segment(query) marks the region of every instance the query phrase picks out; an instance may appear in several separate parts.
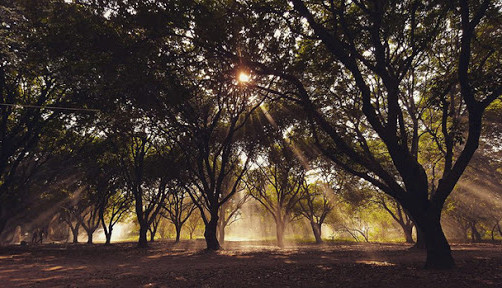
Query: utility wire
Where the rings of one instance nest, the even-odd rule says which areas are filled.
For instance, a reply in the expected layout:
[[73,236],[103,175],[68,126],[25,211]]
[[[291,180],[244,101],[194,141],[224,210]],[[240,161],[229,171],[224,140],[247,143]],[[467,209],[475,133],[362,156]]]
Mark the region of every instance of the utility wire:
[[101,111],[97,109],[81,108],[71,108],[67,107],[49,106],[43,106],[24,104],[18,104],[0,103],[0,106],[4,106],[18,108],[31,108],[42,109],[57,110],[76,111],[96,112],[100,112]]

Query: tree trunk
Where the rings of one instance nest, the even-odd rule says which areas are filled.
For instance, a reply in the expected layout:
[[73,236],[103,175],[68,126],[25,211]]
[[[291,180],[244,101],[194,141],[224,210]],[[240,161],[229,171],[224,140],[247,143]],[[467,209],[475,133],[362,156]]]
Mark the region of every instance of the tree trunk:
[[284,248],[284,237],[285,225],[281,220],[277,220],[276,223],[276,230],[277,244],[280,248]]
[[402,227],[405,238],[406,243],[415,243],[414,239],[413,241],[412,233],[413,229],[413,225],[402,225]]
[[494,235],[495,233],[496,225],[494,225],[491,230],[491,240],[494,241],[495,239]]
[[95,231],[87,231],[88,241],[87,239],[87,244],[93,244],[93,232]]
[[72,243],[78,243],[79,226],[81,225],[77,224],[76,225],[73,229],[70,225],[70,229],[72,233],[73,239]]
[[106,240],[105,245],[111,245],[111,230],[109,233],[105,233],[105,236]]
[[480,242],[481,240],[481,236],[477,229],[476,230],[476,226],[474,222],[471,222],[471,238],[472,242]]
[[144,248],[148,247],[147,235],[148,229],[147,225],[145,224],[140,224],[139,236],[138,245],[136,245],[140,248]]
[[105,245],[110,245],[111,243],[111,237],[112,235],[113,227],[114,226],[110,225],[107,230],[106,226],[103,226],[103,228],[105,236],[106,242],[105,240]]
[[180,241],[181,229],[181,225],[177,225],[175,226],[176,228],[176,238],[175,243],[178,243]]
[[217,238],[217,229],[218,217],[217,213],[212,213],[210,221],[206,224],[205,229],[204,235],[206,242],[207,246],[207,250],[213,250],[215,251],[220,249],[221,248],[219,242]]
[[321,244],[323,241],[322,242],[322,237],[321,224],[315,223],[314,221],[310,221],[311,225],[315,239],[315,240],[317,244]]
[[419,227],[423,234],[426,246],[427,255],[425,267],[427,269],[452,269],[455,265],[448,242],[443,232],[440,221],[440,211],[434,215],[428,215],[417,221],[417,228]]

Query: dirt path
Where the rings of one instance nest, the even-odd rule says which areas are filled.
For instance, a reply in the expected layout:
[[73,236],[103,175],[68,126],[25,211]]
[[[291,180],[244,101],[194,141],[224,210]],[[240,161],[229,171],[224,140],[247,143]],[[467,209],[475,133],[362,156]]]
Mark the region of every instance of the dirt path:
[[100,245],[47,245],[36,247],[0,247],[0,287],[366,287],[470,287],[502,287],[502,246],[485,244],[473,245],[456,245],[452,247],[458,268],[452,271],[426,271],[421,268],[425,257],[423,252],[407,250],[408,246],[395,244],[327,244],[319,247],[311,245],[291,246],[281,250],[263,243],[226,242],[225,250],[215,253],[202,252],[203,241],[187,241],[175,245],[171,242],[154,243],[148,250],[135,248],[133,243],[122,243],[107,247]]

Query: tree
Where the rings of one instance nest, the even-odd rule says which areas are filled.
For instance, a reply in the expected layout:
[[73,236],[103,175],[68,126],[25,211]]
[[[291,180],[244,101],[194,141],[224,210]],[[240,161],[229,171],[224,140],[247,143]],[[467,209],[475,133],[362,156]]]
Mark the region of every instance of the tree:
[[111,155],[104,153],[98,163],[98,167],[91,173],[92,177],[87,180],[92,183],[93,183],[97,194],[96,204],[98,207],[98,216],[106,238],[105,245],[110,245],[111,243],[112,232],[115,225],[124,218],[130,210],[132,202],[132,198],[125,189],[124,179],[120,175],[120,164]]
[[181,230],[186,221],[189,219],[193,212],[197,207],[191,200],[188,192],[184,189],[183,184],[177,182],[177,187],[171,187],[167,198],[164,205],[164,210],[167,214],[165,217],[175,226],[176,234],[176,238],[175,243],[179,242],[181,234]]
[[450,226],[455,227],[455,232],[459,232],[459,236],[465,241],[469,241],[469,235],[472,242],[480,242],[485,234],[489,231],[493,239],[498,223],[501,218],[502,208],[500,200],[502,196],[500,192],[501,176],[497,157],[493,159],[494,153],[484,138],[479,151],[473,158],[470,167],[467,168],[467,172],[459,181],[446,206],[446,219],[450,220]]
[[35,24],[25,17],[22,12],[22,7],[13,1],[8,1],[0,5],[0,13],[5,24],[0,29],[0,36],[7,41],[0,51],[0,199],[0,233],[4,230],[9,219],[23,211],[23,203],[18,203],[27,196],[22,192],[29,190],[24,184],[40,167],[49,158],[51,147],[44,152],[39,145],[40,141],[44,142],[45,134],[50,135],[52,141],[57,142],[57,133],[53,132],[61,128],[61,111],[43,109],[39,108],[47,105],[60,105],[67,101],[66,92],[56,73],[46,68],[51,63],[33,56],[29,53],[36,38],[30,30]]
[[348,233],[356,242],[360,242],[360,235],[366,243],[370,241],[369,236],[370,228],[368,224],[362,216],[363,212],[356,210],[351,211],[353,212],[341,225],[342,231]]
[[[330,213],[341,200],[351,189],[361,189],[354,177],[342,170],[338,169],[320,155],[316,153],[310,157],[317,161],[311,161],[314,168],[310,169],[316,173],[310,173],[310,177],[318,178],[312,183],[303,182],[303,196],[298,204],[298,212],[310,222],[315,239],[318,244],[322,242],[322,225]],[[308,140],[300,146],[302,151],[306,151],[308,146]]]
[[60,216],[62,221],[67,224],[72,234],[72,243],[76,244],[77,242],[78,244],[78,239],[80,224],[76,216],[76,210],[75,212],[76,206],[74,205],[70,205],[72,206],[64,207],[61,209]]
[[[100,206],[100,196],[91,184],[79,182],[77,188],[76,193],[72,197],[72,204],[67,211],[73,214],[73,215],[80,225],[86,232],[88,237],[87,244],[93,244],[93,235],[99,226],[100,224],[99,212]],[[74,228],[71,223],[71,218],[69,218],[68,224],[72,230],[72,234]],[[78,228],[74,231],[78,233]]]
[[189,190],[192,200],[197,206],[205,226],[205,237],[208,250],[217,250],[221,248],[217,238],[217,231],[220,207],[236,193],[244,175],[248,169],[254,148],[252,135],[245,133],[248,121],[263,100],[264,95],[251,95],[245,86],[236,85],[234,78],[227,79],[218,73],[209,78],[217,82],[207,84],[200,89],[194,98],[177,108],[179,112],[178,126],[184,135],[180,140],[180,144],[183,148],[187,160],[192,185]]
[[250,199],[250,195],[246,193],[245,195],[242,190],[239,191],[242,193],[237,193],[225,203],[220,207],[219,214],[219,219],[217,231],[218,231],[218,239],[220,243],[224,243],[225,239],[225,228],[229,226],[240,219],[241,209],[244,204]]
[[391,216],[400,226],[402,228],[406,243],[416,243],[413,239],[413,230],[414,224],[410,217],[406,213],[398,202],[393,199],[387,199],[388,197],[384,195],[378,195],[376,201],[380,206],[388,212]]
[[172,178],[176,176],[176,171],[175,164],[178,157],[178,151],[168,146],[162,146],[163,150],[155,149],[153,141],[157,141],[152,136],[144,133],[134,134],[134,133],[122,138],[125,142],[126,147],[122,147],[119,151],[119,156],[123,174],[127,184],[127,188],[134,198],[134,206],[138,222],[140,226],[138,247],[147,247],[147,232],[154,221],[158,221],[158,217],[164,202],[168,195],[167,187]]
[[105,244],[108,245],[111,243],[111,240],[113,228],[119,221],[124,220],[124,216],[126,216],[131,206],[131,197],[121,190],[116,190],[109,194],[104,200],[101,204],[99,210],[99,215],[105,236],[106,240]]
[[159,227],[162,218],[162,214],[160,213],[158,213],[156,217],[153,220],[148,228],[148,230],[150,233],[150,242],[154,242],[155,238],[155,236]]
[[[439,1],[423,3],[408,1],[398,3],[367,1],[320,3],[315,1],[292,0],[293,6],[268,2],[269,7],[258,11],[254,21],[274,19],[279,34],[257,54],[251,48],[245,63],[258,74],[273,75],[284,80],[284,84],[275,90],[304,108],[311,121],[312,134],[316,139],[316,147],[340,167],[369,182],[397,200],[408,213],[424,236],[427,252],[426,268],[452,268],[454,264],[449,245],[442,230],[440,219],[444,204],[478,147],[484,110],[501,95],[500,76],[495,67],[500,67],[499,46],[500,35],[495,32],[499,26],[500,10],[491,1],[469,2],[464,0],[449,4]],[[439,128],[424,132],[430,134],[437,132],[435,148],[441,152],[439,162],[431,162],[420,157],[422,152],[430,147],[431,142],[421,141],[427,116],[432,116],[434,126]],[[281,55],[299,55],[298,59],[289,63],[267,57],[273,49]],[[304,44],[296,47],[289,46],[282,51],[280,42],[288,35]],[[244,37],[256,33],[242,26]],[[431,167],[435,163],[441,163],[441,173]],[[235,53],[222,48],[223,52],[236,59]],[[280,34],[287,28],[290,34]],[[426,99],[437,98],[435,103]],[[380,155],[388,155],[389,161]]]
[[117,222],[121,220],[130,207],[131,203],[131,197],[124,191],[125,185],[120,169],[120,162],[113,153],[113,146],[109,139],[91,136],[91,140],[87,147],[81,151],[84,159],[80,162],[85,174],[83,181],[87,184],[92,192],[88,197],[87,208],[94,207],[89,213],[91,217],[87,220],[92,220],[92,229],[97,229],[100,223],[103,229],[106,240],[105,245],[110,245],[113,228]]
[[88,238],[87,244],[92,244],[93,239],[93,235],[100,223],[98,215],[99,206],[96,198],[96,194],[89,185],[78,182],[73,187],[73,192],[69,195],[68,201],[62,205],[61,218],[69,227],[73,235],[73,243],[77,243],[78,241],[79,228],[82,227],[86,231]]
[[99,205],[92,203],[92,199],[84,198],[78,204],[85,206],[81,209],[80,213],[76,213],[75,215],[81,226],[86,232],[88,237],[87,244],[93,244],[93,235],[95,231],[96,231],[100,224],[99,211]]
[[309,221],[317,244],[322,243],[322,225],[328,215],[334,208],[333,201],[333,195],[330,196],[330,193],[333,193],[326,183],[316,182],[309,184],[305,181],[302,188],[303,190],[303,196],[298,203],[299,207],[299,213]]
[[[0,121],[0,199],[0,233],[9,219],[22,216],[28,209],[24,200],[39,197],[41,192],[26,186],[27,182],[32,182],[37,173],[46,173],[44,166],[51,162],[50,158],[59,158],[59,152],[72,149],[72,131],[79,130],[76,134],[89,132],[82,128],[83,124],[94,124],[96,110],[90,107],[99,101],[92,101],[92,97],[99,95],[100,109],[105,107],[103,93],[95,92],[112,77],[103,77],[107,69],[112,67],[109,55],[111,45],[106,46],[102,40],[107,39],[107,44],[114,43],[116,30],[104,24],[105,17],[95,15],[81,6],[51,0],[35,1],[9,1],[2,2],[0,9],[3,23],[0,29],[0,37],[6,40],[0,51],[0,110],[2,117]],[[62,176],[69,176],[64,169],[58,169]],[[72,153],[67,153],[65,157],[72,158]],[[43,178],[42,183],[48,180]]]
[[192,213],[191,217],[189,217],[186,223],[188,230],[189,235],[189,239],[192,240],[196,231],[199,227],[201,223],[201,219],[200,215],[197,215],[197,210],[195,210],[194,213]]
[[501,100],[496,100],[487,110],[484,116],[484,121],[488,124],[483,127],[483,133],[480,139],[480,146],[477,152],[473,157],[468,168],[457,184],[446,206],[445,215],[452,232],[455,232],[455,237],[459,237],[464,241],[470,241],[477,242],[482,240],[483,236],[489,236],[494,241],[498,228],[498,223],[502,217],[502,208],[500,204],[500,199],[502,196],[500,186],[502,177],[500,167],[500,161],[501,151],[497,148],[501,138],[502,125],[500,116],[502,111]]
[[251,196],[259,202],[274,219],[276,226],[277,245],[282,248],[284,245],[284,235],[287,224],[292,220],[294,209],[303,196],[302,184],[304,185],[306,172],[290,147],[291,143],[286,140],[278,140],[266,149],[263,159],[267,162],[254,164],[259,168],[250,172],[249,178],[246,182]]

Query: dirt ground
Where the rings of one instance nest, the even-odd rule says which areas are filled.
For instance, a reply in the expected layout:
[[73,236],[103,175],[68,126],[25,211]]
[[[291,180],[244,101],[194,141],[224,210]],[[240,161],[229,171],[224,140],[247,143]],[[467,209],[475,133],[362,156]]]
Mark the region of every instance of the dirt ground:
[[451,271],[427,271],[422,269],[425,257],[424,252],[408,250],[409,246],[398,244],[371,244],[329,243],[321,246],[309,245],[296,245],[280,249],[263,242],[226,242],[224,250],[214,253],[204,252],[204,241],[185,241],[177,244],[170,242],[155,242],[147,249],[136,249],[134,243],[121,243],[106,247],[102,244],[92,245],[47,244],[40,246],[10,246],[0,247],[0,287],[366,287],[470,287],[502,287],[502,246],[487,244],[465,245],[452,245],[457,268]]

